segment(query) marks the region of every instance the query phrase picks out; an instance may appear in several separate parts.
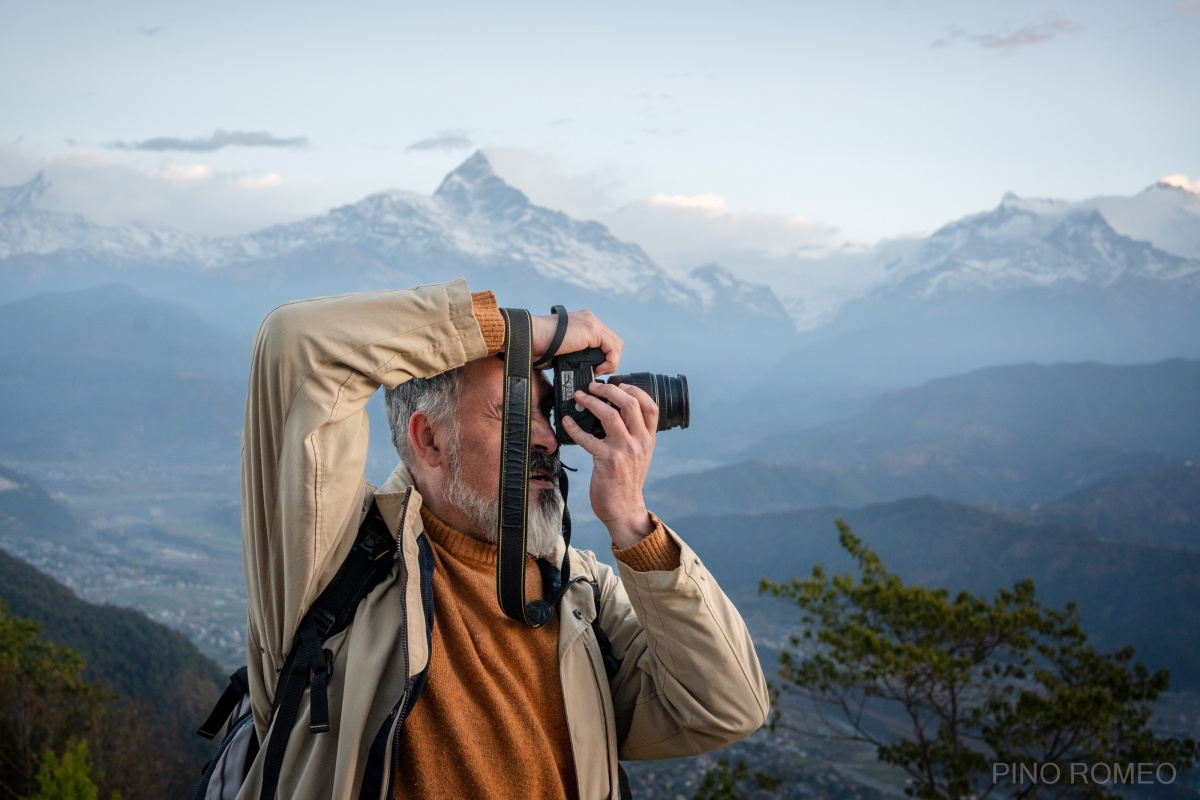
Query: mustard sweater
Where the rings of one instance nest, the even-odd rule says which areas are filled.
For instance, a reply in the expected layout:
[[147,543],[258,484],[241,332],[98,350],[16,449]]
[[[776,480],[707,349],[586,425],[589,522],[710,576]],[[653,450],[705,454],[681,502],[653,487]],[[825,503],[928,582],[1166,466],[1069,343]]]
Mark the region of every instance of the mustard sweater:
[[[558,662],[558,617],[536,631],[503,615],[497,604],[495,590],[495,547],[450,529],[425,508],[420,509],[434,557],[435,624],[427,685],[404,725],[400,757],[392,798],[431,800],[473,798],[576,798],[578,794]],[[671,570],[679,566],[679,548],[656,520],[656,530],[639,544],[616,553],[617,557],[638,571]],[[534,559],[527,559],[526,581],[530,597],[540,596],[541,578]]]

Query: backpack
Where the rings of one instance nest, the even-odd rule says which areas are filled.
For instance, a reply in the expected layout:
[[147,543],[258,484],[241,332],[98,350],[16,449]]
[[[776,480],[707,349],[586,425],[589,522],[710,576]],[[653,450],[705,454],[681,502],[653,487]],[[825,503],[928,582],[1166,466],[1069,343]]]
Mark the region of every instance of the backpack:
[[225,730],[217,755],[206,765],[191,800],[234,800],[242,785],[259,750],[259,744],[254,725],[250,702],[247,669],[243,666],[231,676],[229,685],[206,721],[198,730],[198,734],[210,739],[214,739],[221,724],[225,720]]
[[[391,570],[393,560],[385,557],[396,551],[397,544],[374,502],[361,524],[352,549],[333,578],[299,623],[293,646],[281,670],[272,708],[272,731],[261,754],[265,759],[262,798],[274,798],[284,755],[304,691],[310,688],[310,733],[317,734],[329,731],[327,683],[332,670],[333,653],[324,647],[325,641],[350,625],[359,604]],[[225,735],[216,755],[207,765],[193,795],[193,800],[234,800],[260,750],[250,707],[247,667],[243,666],[231,676],[230,683],[197,734],[213,740],[225,719]]]
[[[359,604],[391,570],[392,560],[384,557],[395,552],[397,545],[374,501],[358,532],[354,546],[328,586],[322,592],[299,624],[292,649],[282,668],[272,708],[272,724],[265,750],[260,749],[251,711],[247,667],[240,667],[230,678],[230,683],[197,733],[214,740],[224,722],[224,735],[216,755],[207,763],[191,800],[235,800],[256,757],[265,757],[262,798],[274,798],[283,757],[304,691],[310,686],[310,733],[319,734],[330,730],[326,691],[328,677],[332,670],[332,652],[323,648],[324,641],[348,627]],[[590,580],[596,612],[591,624],[609,680],[613,678],[621,664],[600,624],[600,591],[595,582]],[[619,792],[622,798],[632,797],[624,768],[618,764]]]

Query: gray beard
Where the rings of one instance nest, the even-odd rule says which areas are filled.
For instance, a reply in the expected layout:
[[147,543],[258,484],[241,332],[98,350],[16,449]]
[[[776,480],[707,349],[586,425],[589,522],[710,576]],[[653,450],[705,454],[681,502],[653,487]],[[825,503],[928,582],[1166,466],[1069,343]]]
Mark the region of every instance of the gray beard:
[[[559,487],[537,490],[536,497],[532,497],[527,509],[526,546],[527,553],[535,558],[554,556],[558,541],[561,537],[562,517],[564,503]],[[495,500],[488,500],[465,485],[462,479],[462,463],[459,449],[456,442],[448,455],[448,466],[450,470],[450,480],[447,495],[447,502],[461,511],[492,544],[496,543],[499,529],[498,504]]]

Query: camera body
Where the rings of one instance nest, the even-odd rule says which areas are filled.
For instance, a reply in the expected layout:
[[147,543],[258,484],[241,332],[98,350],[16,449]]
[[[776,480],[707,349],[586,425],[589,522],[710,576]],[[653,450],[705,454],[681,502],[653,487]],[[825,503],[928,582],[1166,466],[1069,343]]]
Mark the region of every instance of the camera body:
[[[581,430],[601,439],[606,435],[600,420],[589,411],[575,402],[574,393],[580,391],[590,394],[589,385],[596,380],[595,369],[607,359],[601,348],[590,348],[582,351],[560,355],[553,359],[554,382],[553,388],[554,426],[557,441],[561,444],[575,444],[573,440],[563,427],[562,422],[566,416],[573,418]],[[643,388],[659,407],[658,432],[677,427],[687,428],[690,421],[690,404],[686,376],[679,374],[673,378],[666,375],[645,372],[610,376],[606,382],[613,385],[626,383]]]

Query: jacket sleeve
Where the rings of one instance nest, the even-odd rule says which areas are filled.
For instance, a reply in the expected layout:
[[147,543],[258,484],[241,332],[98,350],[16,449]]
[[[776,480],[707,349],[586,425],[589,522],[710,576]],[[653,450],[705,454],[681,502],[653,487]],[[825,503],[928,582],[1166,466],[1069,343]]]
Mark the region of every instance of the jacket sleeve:
[[391,388],[412,377],[429,377],[489,353],[466,282],[461,280],[449,284],[317,299],[287,304],[271,312],[260,326],[254,345],[242,442],[243,550],[248,592],[250,676],[257,722],[266,719],[278,669],[284,661],[300,619],[331,577],[353,542],[367,486],[364,475],[368,441],[367,399],[382,385]]
[[737,742],[762,726],[770,710],[769,692],[754,646],[741,616],[693,551],[670,528],[665,529],[680,549],[679,566],[671,571],[640,572],[619,560],[620,580],[607,568],[599,575],[602,590],[601,623],[623,665],[610,683],[614,704],[620,759],[658,759],[694,755]]

